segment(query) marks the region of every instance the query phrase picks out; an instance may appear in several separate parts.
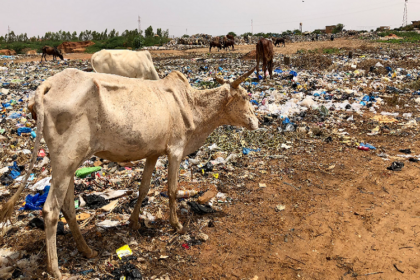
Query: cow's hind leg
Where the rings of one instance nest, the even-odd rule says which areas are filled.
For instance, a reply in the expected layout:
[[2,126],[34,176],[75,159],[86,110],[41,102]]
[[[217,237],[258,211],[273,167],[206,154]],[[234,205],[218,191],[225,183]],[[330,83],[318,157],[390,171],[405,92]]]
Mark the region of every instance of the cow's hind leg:
[[263,63],[262,70],[264,75],[264,79],[266,79],[267,62],[267,61],[264,57],[263,59]]
[[135,230],[136,230],[140,229],[139,218],[141,204],[148,192],[150,186],[150,182],[155,165],[158,158],[159,157],[150,157],[146,159],[145,169],[144,170],[143,175],[139,189],[139,194],[138,199],[133,212],[132,213],[129,220],[130,222],[129,227]]
[[53,165],[52,182],[50,190],[47,199],[43,208],[43,214],[45,222],[46,245],[47,249],[47,264],[48,270],[55,278],[61,279],[61,274],[59,270],[58,265],[56,242],[56,232],[60,209],[61,209],[66,196],[68,187],[74,175],[74,170],[67,164],[58,164],[52,160]]
[[97,256],[97,252],[91,249],[90,249],[82,235],[79,227],[76,220],[76,214],[74,204],[74,176],[72,176],[69,185],[65,199],[63,204],[62,211],[67,222],[69,226],[79,252],[80,252],[87,258],[93,258]]
[[169,170],[168,175],[169,193],[169,197],[170,219],[170,223],[174,229],[176,229],[178,233],[183,233],[183,225],[179,222],[176,211],[176,196],[178,181],[178,175],[182,152],[177,152],[174,154],[169,154]]
[[273,79],[273,73],[272,75],[273,69],[273,60],[272,58],[269,62],[268,66],[269,76],[270,74],[270,79]]

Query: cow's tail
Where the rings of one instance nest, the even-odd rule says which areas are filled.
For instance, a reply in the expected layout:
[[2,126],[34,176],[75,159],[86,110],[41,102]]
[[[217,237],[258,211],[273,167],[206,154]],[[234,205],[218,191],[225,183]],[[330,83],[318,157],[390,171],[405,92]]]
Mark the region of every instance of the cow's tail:
[[14,207],[27,183],[28,178],[30,175],[36,161],[41,139],[42,139],[43,135],[44,117],[44,106],[43,101],[44,95],[51,88],[50,84],[47,80],[39,86],[36,92],[35,97],[35,108],[37,115],[37,133],[31,159],[30,164],[25,177],[23,181],[17,191],[12,197],[11,199],[1,206],[0,213],[0,223],[8,221],[9,222],[14,210]]

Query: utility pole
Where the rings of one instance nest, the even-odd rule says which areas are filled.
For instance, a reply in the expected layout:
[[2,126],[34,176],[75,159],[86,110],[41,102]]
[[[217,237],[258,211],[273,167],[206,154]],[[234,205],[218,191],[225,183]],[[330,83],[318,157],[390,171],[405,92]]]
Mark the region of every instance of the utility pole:
[[251,18],[251,34],[253,34],[253,21]]
[[10,35],[10,26],[8,26],[8,35]]
[[302,34],[302,23],[300,23],[300,31]]
[[188,31],[187,30],[189,29],[186,29],[186,35],[188,35]]
[[138,17],[138,31],[140,34],[141,30],[141,19],[139,15]]
[[403,27],[407,26],[407,20],[408,22],[407,15],[408,12],[407,9],[408,0],[405,0],[405,4],[403,17],[403,21],[402,25]]

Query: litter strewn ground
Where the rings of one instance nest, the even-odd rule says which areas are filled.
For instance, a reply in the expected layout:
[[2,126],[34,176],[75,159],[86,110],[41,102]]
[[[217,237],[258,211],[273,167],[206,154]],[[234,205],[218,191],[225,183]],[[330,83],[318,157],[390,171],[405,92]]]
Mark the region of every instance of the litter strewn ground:
[[[361,276],[392,278],[404,277],[415,279],[418,268],[417,253],[419,241],[418,232],[418,182],[420,151],[417,138],[420,119],[420,90],[417,86],[420,73],[419,48],[409,46],[366,45],[356,41],[340,46],[338,40],[331,43],[322,42],[321,49],[308,48],[304,51],[290,50],[305,47],[308,42],[293,45],[286,52],[276,47],[274,79],[264,80],[254,73],[242,86],[247,90],[260,120],[260,129],[252,132],[228,126],[221,127],[211,134],[202,148],[185,158],[180,167],[178,214],[188,233],[184,235],[175,234],[169,223],[167,184],[167,158],[163,157],[158,160],[148,195],[142,203],[141,221],[142,227],[139,231],[129,230],[127,223],[137,199],[144,161],[117,163],[93,157],[82,165],[75,178],[75,204],[79,226],[89,245],[100,253],[96,259],[86,260],[78,252],[65,220],[61,215],[57,244],[60,270],[67,276],[77,276],[81,279],[118,279],[122,276],[147,279],[256,279],[341,279],[349,279]],[[68,67],[83,69],[91,67],[88,60],[76,59],[41,64],[21,58],[20,62],[4,59],[0,68],[0,84],[2,112],[0,127],[1,155],[0,202],[5,202],[14,192],[25,171],[37,131],[26,107],[28,98],[43,80]],[[50,168],[48,148],[44,144],[27,188],[15,212],[12,224],[5,224],[0,232],[0,272],[10,278],[40,279],[46,269],[45,239],[41,210],[35,208],[49,187]],[[155,65],[161,79],[174,70],[183,71],[194,87],[202,89],[219,86],[213,78],[216,74],[228,79],[236,77],[255,65],[255,60],[241,58],[252,46],[241,46],[238,52],[196,50],[152,52]],[[125,252],[131,252],[121,259],[116,251],[125,245]],[[291,65],[283,64],[285,55],[291,58]],[[327,44],[334,44],[334,51],[326,51]]]

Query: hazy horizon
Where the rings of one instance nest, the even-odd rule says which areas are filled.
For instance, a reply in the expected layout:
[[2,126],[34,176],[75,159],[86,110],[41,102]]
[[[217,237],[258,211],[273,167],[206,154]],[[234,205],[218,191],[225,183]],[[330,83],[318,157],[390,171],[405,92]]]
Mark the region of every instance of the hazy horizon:
[[[171,37],[186,34],[191,35],[201,33],[216,35],[226,34],[231,31],[239,35],[248,32],[252,32],[251,21],[253,19],[253,33],[268,32],[280,33],[284,31],[298,29],[299,23],[303,22],[303,31],[312,31],[316,29],[323,29],[327,25],[343,23],[346,29],[353,30],[370,30],[382,26],[398,27],[402,25],[404,6],[404,0],[372,0],[368,1],[354,0],[350,2],[338,0],[267,0],[258,2],[247,0],[235,0],[227,1],[215,0],[210,3],[187,0],[169,1],[156,0],[152,1],[138,1],[126,0],[114,1],[104,0],[100,1],[96,0],[85,1],[77,0],[60,3],[56,2],[52,5],[44,4],[40,1],[26,0],[15,1],[9,0],[2,0],[2,13],[0,13],[0,36],[7,34],[8,27],[17,34],[27,33],[28,37],[37,36],[42,36],[49,31],[56,32],[60,30],[80,33],[85,30],[94,30],[100,32],[115,29],[121,33],[126,29],[131,30],[138,28],[138,16],[141,16],[141,28],[143,32],[150,24],[156,33],[156,28],[168,29]],[[414,20],[420,20],[420,0],[408,0],[408,23]]]

